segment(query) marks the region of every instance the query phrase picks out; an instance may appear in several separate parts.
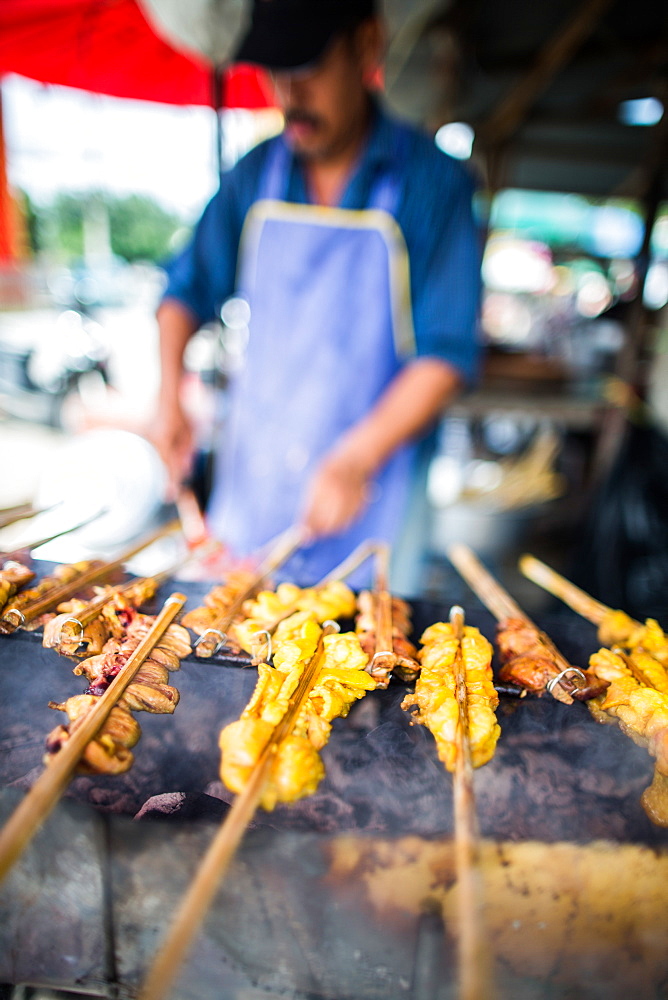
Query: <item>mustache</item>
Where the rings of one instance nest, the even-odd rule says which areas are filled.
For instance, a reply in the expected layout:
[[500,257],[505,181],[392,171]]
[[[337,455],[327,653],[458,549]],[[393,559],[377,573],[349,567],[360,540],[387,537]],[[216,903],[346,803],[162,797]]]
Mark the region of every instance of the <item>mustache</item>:
[[284,112],[284,117],[286,124],[304,124],[315,128],[322,124],[322,119],[318,115],[296,108],[288,109]]

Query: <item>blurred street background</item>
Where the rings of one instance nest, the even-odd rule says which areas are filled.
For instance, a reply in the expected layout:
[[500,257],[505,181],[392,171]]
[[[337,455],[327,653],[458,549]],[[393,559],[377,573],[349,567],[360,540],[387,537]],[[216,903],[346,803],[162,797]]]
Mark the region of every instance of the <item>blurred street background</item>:
[[[27,501],[59,507],[39,519],[0,532],[0,544],[6,549],[93,515],[102,505],[115,505],[95,523],[38,551],[43,558],[68,559],[93,549],[118,547],[155,521],[164,503],[164,471],[150,443],[150,423],[158,377],[155,311],[164,283],[163,264],[182,244],[216,185],[217,172],[282,125],[276,109],[227,109],[217,116],[207,107],[173,107],[48,86],[9,73],[2,81],[4,156],[13,221],[14,258],[0,269],[0,452],[5,460],[0,482],[0,508]],[[659,203],[645,251],[643,206],[632,198],[590,196],[584,193],[507,188],[479,201],[481,227],[486,229],[482,331],[488,349],[480,383],[444,416],[429,482],[431,519],[424,590],[438,595],[448,589],[453,576],[445,554],[451,541],[466,541],[516,589],[527,590],[516,568],[517,554],[528,547],[566,572],[577,562],[586,517],[615,450],[614,414],[633,410],[636,381],[619,378],[621,354],[642,303],[643,344],[634,370],[643,384],[642,411],[661,428],[668,424],[668,207]],[[239,362],[245,335],[243,311],[233,299],[225,305],[219,322],[199,332],[188,352],[188,404],[198,428],[200,465],[204,470],[213,437],[221,432],[224,414],[214,408],[214,392]],[[465,128],[442,127],[435,141],[454,156],[470,158],[472,138]],[[529,585],[527,600],[542,600]],[[647,251],[644,275],[637,261]]]

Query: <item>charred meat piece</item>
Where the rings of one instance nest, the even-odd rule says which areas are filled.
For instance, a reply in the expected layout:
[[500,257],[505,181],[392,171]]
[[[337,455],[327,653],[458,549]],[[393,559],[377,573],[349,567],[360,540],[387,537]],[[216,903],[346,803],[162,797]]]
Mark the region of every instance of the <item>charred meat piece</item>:
[[391,674],[395,674],[405,681],[415,680],[420,671],[420,665],[417,658],[417,648],[407,639],[412,630],[409,604],[395,596],[391,596],[392,646],[390,650],[377,651],[378,593],[364,589],[359,595],[357,601],[358,613],[355,620],[355,629],[362,647],[370,658],[369,670],[380,687],[387,688]]
[[[128,711],[118,706],[114,706],[98,734],[86,747],[78,768],[79,773],[98,774],[118,774],[128,770],[133,761],[133,755],[130,750],[139,740],[141,733],[140,726]],[[83,718],[96,702],[96,697],[88,695],[77,695],[60,704],[51,702],[49,707],[65,712],[69,719],[68,725],[59,725],[47,736],[45,763],[49,763],[70,737],[77,720]]]
[[[502,666],[498,675],[502,681],[516,684],[540,696],[546,692],[548,683],[562,673],[564,667],[551,641],[529,622],[518,618],[509,618],[500,624],[497,630],[497,642]],[[571,704],[574,698],[578,700],[587,700],[600,694],[605,690],[606,684],[589,671],[583,670],[585,682],[579,677],[564,676],[552,689],[553,696],[564,703]]]
[[13,561],[7,561],[0,571],[0,614],[9,599],[34,578],[35,573],[23,564]]

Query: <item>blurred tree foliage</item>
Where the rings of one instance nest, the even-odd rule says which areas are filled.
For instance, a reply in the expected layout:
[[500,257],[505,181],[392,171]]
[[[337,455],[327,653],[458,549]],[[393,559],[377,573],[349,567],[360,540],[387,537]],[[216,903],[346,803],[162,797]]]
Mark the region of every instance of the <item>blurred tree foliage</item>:
[[141,261],[160,263],[170,254],[175,237],[184,227],[183,220],[166,210],[150,197],[136,194],[123,197],[101,192],[87,192],[82,194],[60,193],[47,205],[37,205],[25,194],[22,198],[27,232],[31,250],[36,254],[47,253],[60,257],[66,264],[83,257],[86,244],[85,230],[96,226],[99,241],[101,234],[113,254],[130,262]]

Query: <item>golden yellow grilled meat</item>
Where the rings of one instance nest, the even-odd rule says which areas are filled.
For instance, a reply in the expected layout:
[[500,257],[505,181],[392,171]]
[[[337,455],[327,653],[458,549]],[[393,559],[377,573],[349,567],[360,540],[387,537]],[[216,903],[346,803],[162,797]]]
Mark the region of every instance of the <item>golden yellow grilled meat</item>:
[[590,710],[597,721],[604,722],[616,719],[623,732],[639,745],[646,747],[656,762],[652,784],[644,791],[641,802],[650,819],[659,825],[668,826],[668,694],[645,685],[634,676],[632,669],[623,657],[604,647],[590,657],[590,668],[599,676],[608,681],[609,686],[604,695],[588,703]]
[[205,596],[203,606],[197,607],[186,613],[182,619],[183,625],[200,635],[213,626],[217,620],[226,615],[232,606],[250,586],[254,578],[254,574],[248,570],[239,569],[231,572],[225,584],[213,587]]
[[[458,645],[452,626],[448,623],[436,623],[428,628],[421,637],[422,647],[418,654],[422,667],[413,693],[407,695],[401,705],[405,710],[417,708],[412,720],[427,727],[435,737],[439,757],[448,771],[454,771],[456,763],[456,736],[458,721],[458,707],[456,697],[456,685],[453,667]],[[481,767],[493,756],[500,732],[494,711],[498,703],[498,695],[494,687],[491,667],[492,647],[476,628],[465,626],[462,642],[462,660],[465,673],[472,766]]]
[[[313,793],[324,776],[324,767],[318,753],[329,737],[332,719],[347,715],[353,702],[377,686],[365,669],[368,659],[353,633],[327,635],[324,639],[324,660],[313,687],[300,712],[292,732],[280,743],[260,801],[263,808],[270,810],[278,803],[293,801]],[[315,651],[321,630],[311,616],[304,618],[293,637],[277,643],[272,666],[262,662],[258,668],[258,680],[252,696],[240,719],[223,728],[219,742],[222,753],[220,778],[231,791],[240,792],[245,787],[253,768],[285,713],[304,669]]]
[[624,612],[619,610],[614,610],[605,616],[599,627],[598,633],[599,641],[604,645],[610,647],[619,646],[628,651],[633,651],[641,649],[668,669],[668,638],[659,624],[655,619],[649,618],[642,625],[634,620]]
[[590,667],[596,674],[609,682],[609,687],[603,696],[593,700],[590,707],[594,716],[600,719],[599,713],[604,713],[618,720],[622,730],[639,744],[645,746],[656,759],[658,769],[668,777],[668,694],[657,691],[641,683],[621,656],[604,647],[590,657]]
[[243,609],[244,617],[232,625],[230,632],[232,639],[243,649],[255,656],[262,652],[263,638],[260,633],[271,629],[278,643],[295,632],[307,618],[322,623],[328,620],[351,618],[355,610],[355,595],[343,581],[334,580],[315,587],[302,589],[291,583],[282,583],[274,590],[261,590],[255,598],[244,602]]

